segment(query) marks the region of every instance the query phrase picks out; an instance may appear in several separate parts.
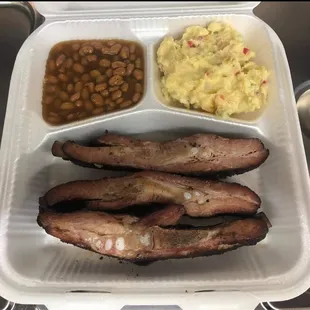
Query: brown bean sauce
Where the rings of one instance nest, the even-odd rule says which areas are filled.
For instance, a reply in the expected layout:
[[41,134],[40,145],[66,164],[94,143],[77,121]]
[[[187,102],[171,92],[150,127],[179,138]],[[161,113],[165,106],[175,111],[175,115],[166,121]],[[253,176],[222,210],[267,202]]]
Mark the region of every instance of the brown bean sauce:
[[132,41],[109,39],[111,40],[87,40],[65,41],[54,45],[49,54],[47,61],[43,86],[42,107],[42,114],[45,121],[53,125],[60,125],[108,113],[122,109],[129,108],[137,104],[143,96],[145,76],[144,67],[144,53],[141,45]]

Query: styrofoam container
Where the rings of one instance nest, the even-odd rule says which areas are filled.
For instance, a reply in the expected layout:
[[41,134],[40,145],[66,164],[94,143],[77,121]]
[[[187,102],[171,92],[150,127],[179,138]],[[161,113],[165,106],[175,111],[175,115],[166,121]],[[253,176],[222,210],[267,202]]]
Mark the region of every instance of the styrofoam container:
[[[1,201],[0,292],[3,297],[19,303],[45,304],[50,309],[85,309],[85,305],[97,309],[119,310],[125,305],[178,305],[183,309],[253,309],[261,301],[283,300],[299,295],[310,286],[309,205],[310,197],[308,172],[296,110],[290,73],[284,49],[279,39],[272,29],[252,14],[252,7],[258,3],[180,2],[127,2],[72,3],[67,2],[51,3],[35,3],[40,12],[47,17],[45,23],[26,40],[17,57],[11,81],[0,159],[1,169],[0,197]],[[104,258],[100,260],[100,255],[67,245],[48,235],[37,225],[38,197],[57,184],[74,179],[98,178],[107,174],[102,171],[81,168],[52,156],[50,150],[54,140],[74,139],[81,142],[101,134],[107,129],[117,133],[137,135],[144,138],[167,139],[197,132],[211,132],[224,135],[260,138],[270,150],[270,157],[260,168],[231,179],[248,186],[259,194],[262,200],[262,209],[267,215],[273,225],[266,239],[255,246],[243,248],[218,256],[157,262],[147,267],[139,267],[132,264],[120,264],[116,259]],[[214,20],[220,20],[230,23],[243,34],[246,44],[257,53],[257,62],[271,69],[269,97],[267,107],[261,114],[249,119],[222,120],[208,115],[169,107],[163,104],[159,89],[159,76],[156,64],[156,48],[166,34],[177,36],[189,25],[205,25]],[[137,106],[130,109],[67,125],[52,127],[45,123],[41,116],[41,96],[45,64],[50,48],[59,41],[74,39],[101,39],[114,37],[139,41],[144,46],[147,78],[144,98]]]

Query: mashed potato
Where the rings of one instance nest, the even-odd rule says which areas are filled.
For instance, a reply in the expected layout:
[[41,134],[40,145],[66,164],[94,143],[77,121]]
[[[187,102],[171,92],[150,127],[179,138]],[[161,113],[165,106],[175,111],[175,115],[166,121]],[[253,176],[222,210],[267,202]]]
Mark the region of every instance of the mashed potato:
[[190,109],[200,109],[222,117],[227,117],[235,113],[250,112],[261,108],[266,102],[268,86],[267,81],[269,73],[266,68],[257,64],[251,60],[255,57],[255,53],[244,45],[242,36],[228,24],[217,22],[211,22],[207,28],[196,26],[188,27],[180,40],[175,40],[171,37],[164,38],[157,52],[157,59],[159,68],[162,73],[162,89],[165,97],[170,101],[178,102]]

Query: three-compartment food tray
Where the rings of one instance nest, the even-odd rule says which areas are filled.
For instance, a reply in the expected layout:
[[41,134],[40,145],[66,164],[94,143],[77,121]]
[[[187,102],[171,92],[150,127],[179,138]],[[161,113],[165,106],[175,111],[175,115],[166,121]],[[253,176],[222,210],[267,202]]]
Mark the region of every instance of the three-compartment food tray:
[[[17,57],[11,82],[1,150],[1,174],[0,187],[1,209],[0,286],[2,295],[13,302],[43,304],[49,308],[78,309],[91,304],[93,309],[120,309],[125,305],[178,305],[183,309],[253,309],[261,301],[284,300],[298,295],[307,289],[310,284],[308,273],[310,256],[309,237],[309,204],[310,200],[308,172],[296,110],[289,68],[282,44],[272,29],[253,15],[252,10],[257,3],[235,3],[201,2],[167,3],[145,2],[118,3],[106,2],[101,3],[83,2],[72,4],[68,2],[52,3],[36,3],[39,11],[47,17],[45,23],[31,35],[22,47]],[[70,139],[82,142],[101,134],[106,130],[151,139],[168,139],[198,132],[208,132],[230,136],[260,138],[270,151],[270,157],[260,168],[230,179],[248,186],[262,198],[262,210],[266,213],[273,225],[266,239],[255,246],[243,248],[218,256],[158,262],[145,267],[119,263],[116,259],[107,258],[99,259],[100,255],[67,245],[48,235],[37,225],[38,197],[55,185],[74,179],[93,179],[107,175],[103,171],[81,168],[53,157],[50,151],[53,141]],[[167,35],[179,36],[188,25],[205,25],[214,20],[220,20],[229,23],[242,34],[247,45],[257,53],[256,61],[271,70],[268,104],[261,114],[253,115],[248,119],[234,119],[224,120],[198,112],[170,107],[164,104],[160,93],[159,74],[156,62],[156,52],[159,42]],[[47,56],[52,46],[60,41],[79,39],[100,39],[117,38],[141,42],[145,52],[145,89],[143,99],[133,108],[61,126],[50,126],[42,120],[41,111],[42,86]]]

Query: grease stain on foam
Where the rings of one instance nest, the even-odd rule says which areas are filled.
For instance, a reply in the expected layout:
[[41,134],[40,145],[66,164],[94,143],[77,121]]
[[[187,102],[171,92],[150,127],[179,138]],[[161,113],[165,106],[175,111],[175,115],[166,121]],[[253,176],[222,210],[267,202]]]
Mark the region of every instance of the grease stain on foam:
[[145,245],[146,246],[150,246],[151,244],[151,237],[149,233],[144,234],[146,235],[140,236],[140,240],[141,244]]
[[192,198],[192,197],[191,193],[187,192],[184,193],[184,198],[188,200]]
[[113,245],[113,241],[111,239],[107,239],[105,243],[105,250],[107,251],[111,250]]
[[116,239],[115,246],[118,251],[123,251],[125,248],[125,241],[123,237],[119,237]]

